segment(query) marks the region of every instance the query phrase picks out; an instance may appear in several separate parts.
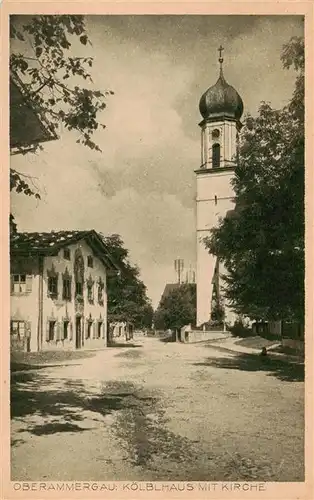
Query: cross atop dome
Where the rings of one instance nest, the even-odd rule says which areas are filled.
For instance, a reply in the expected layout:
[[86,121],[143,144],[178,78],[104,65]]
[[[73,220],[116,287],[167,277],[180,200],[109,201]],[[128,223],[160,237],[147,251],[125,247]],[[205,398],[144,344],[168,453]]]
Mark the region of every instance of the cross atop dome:
[[219,57],[219,63],[222,64],[223,62],[222,52],[224,49],[221,44],[219,48],[218,47]]
[[209,88],[201,97],[199,107],[201,114],[205,120],[221,119],[222,117],[239,121],[243,113],[243,103],[241,98],[237,91],[230,85],[226,81],[223,74],[222,64],[224,60],[222,55],[224,48],[221,44],[217,50],[219,54],[220,72],[219,77],[215,85]]

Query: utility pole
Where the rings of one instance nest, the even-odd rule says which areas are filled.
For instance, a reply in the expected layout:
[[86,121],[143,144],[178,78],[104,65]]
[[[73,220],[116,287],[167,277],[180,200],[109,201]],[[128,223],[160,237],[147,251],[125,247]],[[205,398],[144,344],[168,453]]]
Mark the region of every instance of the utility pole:
[[181,284],[181,278],[184,268],[184,260],[182,259],[175,259],[174,264],[175,270],[177,274],[178,279],[178,283]]

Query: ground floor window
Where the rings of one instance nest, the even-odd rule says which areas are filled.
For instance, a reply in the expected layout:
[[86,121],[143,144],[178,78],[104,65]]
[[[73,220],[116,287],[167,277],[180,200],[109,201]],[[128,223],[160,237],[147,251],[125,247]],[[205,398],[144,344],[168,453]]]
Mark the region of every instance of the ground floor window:
[[97,327],[97,337],[98,339],[101,338],[101,335],[103,323],[100,321],[99,320]]
[[68,339],[69,329],[69,320],[65,320],[64,322],[63,320],[63,339],[66,340]]
[[25,322],[23,321],[11,321],[11,334],[14,335],[21,337],[19,338],[24,338],[25,334]]
[[50,320],[52,321],[49,321],[48,337],[48,341],[53,341],[55,337],[55,333],[56,321],[54,320]]
[[92,321],[88,321],[87,323],[87,327],[86,338],[91,338],[92,325]]

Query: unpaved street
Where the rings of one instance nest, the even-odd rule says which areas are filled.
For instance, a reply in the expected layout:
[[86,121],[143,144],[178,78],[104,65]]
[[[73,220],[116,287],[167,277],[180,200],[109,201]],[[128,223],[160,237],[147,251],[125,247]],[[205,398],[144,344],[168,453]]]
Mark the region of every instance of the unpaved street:
[[46,366],[13,374],[11,383],[12,395],[12,425],[11,430],[12,452],[12,480],[204,480],[208,481],[231,480],[303,481],[303,390],[301,368],[280,360],[263,360],[255,355],[233,353],[212,345],[188,345],[166,342],[153,338],[134,338],[133,346],[105,349],[88,358],[53,367]]

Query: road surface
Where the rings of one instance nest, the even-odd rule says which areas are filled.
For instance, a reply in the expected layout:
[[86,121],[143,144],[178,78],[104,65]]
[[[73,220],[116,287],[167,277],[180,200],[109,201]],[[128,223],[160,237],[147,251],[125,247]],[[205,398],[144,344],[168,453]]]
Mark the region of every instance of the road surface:
[[17,481],[108,481],[119,480],[251,481],[304,481],[303,442],[304,384],[302,380],[302,368],[279,360],[264,360],[259,356],[232,352],[207,344],[188,345],[164,342],[156,338],[139,337],[129,347],[105,349],[97,352],[94,357],[82,359],[61,365],[20,372],[12,374],[11,479]]

